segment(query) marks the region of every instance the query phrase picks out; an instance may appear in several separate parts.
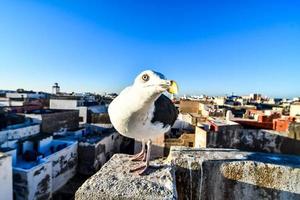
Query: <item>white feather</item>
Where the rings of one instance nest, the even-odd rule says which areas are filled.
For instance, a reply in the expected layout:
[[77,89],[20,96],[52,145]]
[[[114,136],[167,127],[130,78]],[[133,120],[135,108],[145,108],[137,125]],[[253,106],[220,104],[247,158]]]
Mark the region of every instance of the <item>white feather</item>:
[[162,123],[159,122],[151,123],[155,107],[154,104],[155,100],[161,95],[162,90],[159,86],[162,80],[151,71],[147,71],[145,72],[151,74],[151,82],[149,81],[148,85],[139,82],[139,75],[136,79],[134,85],[126,88],[113,100],[109,106],[108,111],[111,121],[117,131],[124,136],[141,140],[142,139],[152,139],[163,133],[167,132],[170,128],[170,126],[164,127]]

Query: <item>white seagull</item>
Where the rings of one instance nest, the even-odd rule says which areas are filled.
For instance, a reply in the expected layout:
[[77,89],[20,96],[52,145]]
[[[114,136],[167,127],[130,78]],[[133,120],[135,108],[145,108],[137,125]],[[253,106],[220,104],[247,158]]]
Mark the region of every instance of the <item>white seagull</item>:
[[[171,100],[162,93],[166,91],[172,94],[176,94],[178,89],[176,82],[172,80],[166,80],[165,76],[160,73],[151,70],[147,70],[137,76],[132,86],[127,87],[113,100],[109,106],[108,111],[111,122],[117,131],[121,134],[127,137],[142,141],[142,148],[141,152],[133,156],[130,160],[137,161],[146,161],[138,167],[130,170],[131,172],[136,171],[140,174],[145,172],[149,165],[152,140],[158,136],[169,131],[177,118],[178,112]],[[145,141],[147,141],[147,151],[145,145]]]

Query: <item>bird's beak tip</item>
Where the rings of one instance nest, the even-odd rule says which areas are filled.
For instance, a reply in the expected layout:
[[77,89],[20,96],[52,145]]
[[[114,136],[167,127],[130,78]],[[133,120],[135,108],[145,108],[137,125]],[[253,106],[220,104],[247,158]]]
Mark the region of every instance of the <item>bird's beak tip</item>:
[[177,94],[178,92],[178,86],[176,82],[172,80],[171,81],[170,80],[171,84],[168,90],[167,91],[171,94]]

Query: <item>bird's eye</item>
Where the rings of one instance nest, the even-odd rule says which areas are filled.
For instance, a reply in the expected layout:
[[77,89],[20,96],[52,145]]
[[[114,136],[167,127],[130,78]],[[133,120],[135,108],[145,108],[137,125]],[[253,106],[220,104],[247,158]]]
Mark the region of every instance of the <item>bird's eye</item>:
[[150,77],[148,76],[150,75],[144,74],[142,77],[143,82],[144,81],[148,81]]

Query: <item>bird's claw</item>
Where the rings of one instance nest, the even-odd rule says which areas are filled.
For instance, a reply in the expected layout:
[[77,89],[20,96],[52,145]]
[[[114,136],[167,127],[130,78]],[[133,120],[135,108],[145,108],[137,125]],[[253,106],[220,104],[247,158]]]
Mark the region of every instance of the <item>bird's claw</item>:
[[141,175],[145,173],[148,168],[147,164],[144,163],[134,168],[130,169],[129,173],[130,172],[131,173],[135,172],[139,175]]
[[141,152],[137,154],[132,156],[130,159],[132,161],[145,161],[146,159],[146,153],[145,152]]

